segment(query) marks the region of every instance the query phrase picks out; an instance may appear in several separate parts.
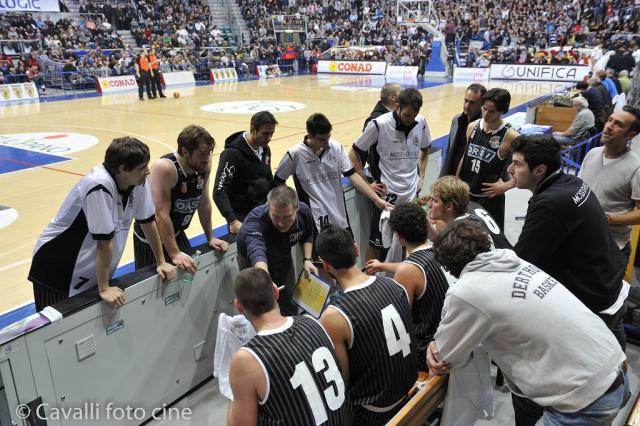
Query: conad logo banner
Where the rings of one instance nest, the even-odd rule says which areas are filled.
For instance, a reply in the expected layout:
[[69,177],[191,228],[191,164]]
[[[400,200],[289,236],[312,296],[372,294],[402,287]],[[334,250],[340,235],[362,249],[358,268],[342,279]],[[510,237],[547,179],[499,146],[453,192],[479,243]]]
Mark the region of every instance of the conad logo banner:
[[0,102],[17,101],[39,99],[39,95],[34,83],[32,81],[31,83],[27,83],[9,84],[0,86]]
[[98,91],[104,94],[114,93],[121,92],[137,90],[138,86],[135,77],[130,75],[131,76],[101,77],[98,78],[98,83],[97,87]]
[[566,82],[581,81],[588,75],[589,70],[589,66],[561,65],[531,65],[509,64],[492,64],[490,68],[490,79],[524,80],[545,81],[562,81]]
[[386,71],[387,62],[356,61],[338,61],[320,60],[318,63],[318,73],[333,73],[356,74],[379,75],[384,75]]

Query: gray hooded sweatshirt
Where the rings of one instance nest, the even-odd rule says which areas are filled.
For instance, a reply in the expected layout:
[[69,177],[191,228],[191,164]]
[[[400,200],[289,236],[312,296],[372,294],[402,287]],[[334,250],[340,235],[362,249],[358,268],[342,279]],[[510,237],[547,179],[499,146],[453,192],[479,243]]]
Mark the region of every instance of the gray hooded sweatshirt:
[[440,354],[440,360],[450,364],[451,368],[464,364],[475,346],[481,343],[503,372],[509,386],[514,393],[527,397],[543,407],[551,407],[562,412],[576,412],[587,406],[604,394],[617,377],[619,366],[626,358],[612,333],[601,320],[560,283],[533,265],[519,258],[513,251],[503,249],[480,254],[463,269],[459,281],[448,290],[443,309],[443,318],[434,338]]

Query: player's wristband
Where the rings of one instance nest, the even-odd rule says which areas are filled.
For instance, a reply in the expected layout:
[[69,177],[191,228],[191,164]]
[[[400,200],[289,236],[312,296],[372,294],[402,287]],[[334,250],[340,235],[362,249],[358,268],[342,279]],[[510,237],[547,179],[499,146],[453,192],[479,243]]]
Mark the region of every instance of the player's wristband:
[[313,264],[313,259],[308,257],[304,257],[303,260],[303,262],[308,261],[312,262]]

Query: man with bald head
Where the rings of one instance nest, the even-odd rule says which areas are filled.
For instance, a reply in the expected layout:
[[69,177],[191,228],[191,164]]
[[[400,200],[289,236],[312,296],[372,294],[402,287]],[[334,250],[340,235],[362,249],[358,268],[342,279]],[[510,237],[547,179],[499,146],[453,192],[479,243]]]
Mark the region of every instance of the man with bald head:
[[457,166],[462,158],[467,140],[466,139],[466,130],[469,124],[474,121],[480,119],[481,115],[482,97],[486,92],[486,88],[480,84],[474,83],[467,88],[464,98],[463,111],[453,117],[449,135],[446,156],[441,166],[440,177],[447,175],[455,175]]

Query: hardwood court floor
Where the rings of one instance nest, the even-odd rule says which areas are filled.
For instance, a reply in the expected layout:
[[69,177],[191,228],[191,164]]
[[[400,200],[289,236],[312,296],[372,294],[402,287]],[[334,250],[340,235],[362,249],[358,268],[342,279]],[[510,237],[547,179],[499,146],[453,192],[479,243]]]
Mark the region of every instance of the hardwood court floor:
[[[0,205],[14,209],[18,215],[16,220],[0,230],[0,313],[33,301],[31,287],[26,279],[35,242],[46,225],[54,216],[64,198],[77,181],[94,166],[102,162],[105,149],[113,138],[127,135],[139,138],[150,147],[152,160],[174,149],[177,135],[184,126],[193,123],[205,127],[216,139],[213,162],[214,174],[226,137],[233,132],[246,129],[251,115],[263,107],[254,105],[245,113],[214,113],[201,110],[201,106],[219,102],[246,101],[278,101],[275,114],[280,124],[270,144],[273,156],[272,163],[274,168],[289,147],[300,142],[305,134],[305,120],[313,112],[325,113],[333,124],[333,137],[348,148],[361,132],[363,122],[379,98],[379,89],[385,81],[380,78],[361,76],[319,76],[315,75],[210,85],[167,91],[168,99],[137,101],[137,93],[46,103],[0,107],[0,148],[10,145],[22,148],[25,143],[5,135],[48,132],[48,143],[31,146],[32,151],[56,153],[56,143],[73,133],[93,136],[98,140],[95,145],[67,154],[68,160],[53,159],[45,167],[37,160],[1,158],[10,164],[17,164],[25,168],[0,174]],[[461,111],[465,84],[441,84],[422,89],[424,104],[421,112],[427,119],[433,140],[448,132],[452,116]],[[512,108],[559,88],[562,84],[490,82],[489,87],[504,87],[512,92]],[[121,264],[133,261],[132,244],[128,243]],[[199,220],[194,218],[188,236],[200,234]],[[225,222],[214,207],[213,224],[217,227]],[[304,104],[305,108],[286,112],[291,108],[290,101]],[[177,99],[171,97],[172,91],[179,91],[182,95]],[[71,141],[67,146],[78,147],[78,142]],[[408,81],[405,86],[416,85]]]

